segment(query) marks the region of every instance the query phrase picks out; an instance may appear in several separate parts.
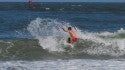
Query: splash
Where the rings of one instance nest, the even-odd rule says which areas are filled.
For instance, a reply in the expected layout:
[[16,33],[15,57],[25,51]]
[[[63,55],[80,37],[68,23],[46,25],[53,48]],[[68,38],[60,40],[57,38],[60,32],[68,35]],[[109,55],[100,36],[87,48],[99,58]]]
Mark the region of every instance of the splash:
[[66,28],[66,27],[71,25],[67,24],[62,25],[63,22],[60,22],[56,20],[50,19],[46,19],[36,18],[38,19],[34,20],[29,24],[28,29],[28,30],[32,35],[33,36],[37,39],[38,39],[40,44],[43,48],[48,50],[51,51],[63,51],[62,47],[59,45],[64,45],[62,46],[66,45],[65,38],[69,37],[68,36],[67,34],[62,31],[61,27]]

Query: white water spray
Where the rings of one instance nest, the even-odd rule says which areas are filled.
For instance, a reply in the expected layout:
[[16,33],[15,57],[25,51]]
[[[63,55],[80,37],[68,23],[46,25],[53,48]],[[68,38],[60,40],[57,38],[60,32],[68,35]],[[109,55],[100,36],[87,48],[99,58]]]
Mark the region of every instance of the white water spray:
[[57,21],[58,20],[49,19],[45,19],[37,18],[37,19],[32,21],[29,25],[28,28],[28,32],[29,30],[33,37],[34,36],[37,40],[38,38],[40,45],[44,48],[42,49],[46,49],[50,51],[63,51],[62,47],[60,46],[63,45],[63,46],[68,44],[66,44],[66,40],[65,40],[68,36],[65,32],[64,33],[60,27],[67,28],[65,27],[70,25],[67,24],[62,26],[62,23]]

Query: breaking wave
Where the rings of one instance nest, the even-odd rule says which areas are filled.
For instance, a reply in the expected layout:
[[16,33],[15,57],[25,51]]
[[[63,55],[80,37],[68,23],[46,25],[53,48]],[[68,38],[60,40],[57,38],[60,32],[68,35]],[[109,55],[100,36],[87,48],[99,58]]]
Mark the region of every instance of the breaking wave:
[[[33,39],[21,38],[23,39],[6,39],[0,40],[0,60],[11,60],[9,59],[16,60],[22,59],[25,60],[30,60],[55,59],[59,58],[63,59],[68,58],[100,58],[104,59],[109,58],[125,58],[124,56],[125,54],[125,31],[122,27],[121,29],[114,32],[99,32],[101,33],[95,32],[90,32],[83,30],[79,29],[79,28],[74,26],[67,22],[62,21],[55,19],[48,19],[36,18],[34,21],[33,19],[29,25],[28,25],[27,29],[33,37]],[[67,42],[67,38],[69,37],[68,33],[66,33],[60,28],[62,27],[66,29],[70,26],[76,33],[78,38],[78,42],[74,43],[74,47],[72,50]]]
[[35,20],[31,21],[31,22],[28,27],[27,30],[28,28],[28,30],[35,39],[39,40],[39,42],[40,46],[44,49],[46,49],[50,52],[55,51],[61,52],[65,52],[67,50],[64,48],[68,47],[68,43],[66,41],[69,36],[68,37],[67,33],[63,32],[63,30],[59,27],[62,27],[66,29],[66,28],[70,26],[70,27],[74,28],[73,29],[76,33],[78,38],[78,42],[73,45],[75,46],[74,50],[69,49],[72,51],[68,53],[75,54],[80,54],[84,53],[85,55],[85,53],[91,55],[103,55],[114,56],[118,57],[119,56],[123,56],[125,53],[125,30],[122,28],[119,30],[113,33],[109,32],[100,32],[102,33],[89,32],[82,30],[81,31],[78,27],[74,27],[68,23],[54,19],[44,19],[38,18]]

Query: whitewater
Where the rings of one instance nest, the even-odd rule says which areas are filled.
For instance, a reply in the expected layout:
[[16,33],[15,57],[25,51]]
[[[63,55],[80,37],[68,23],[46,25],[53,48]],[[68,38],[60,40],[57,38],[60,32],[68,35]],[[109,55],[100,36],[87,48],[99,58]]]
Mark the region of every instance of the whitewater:
[[51,70],[49,69],[58,70],[66,70],[64,69],[69,70],[79,70],[77,69],[82,70],[103,70],[101,69],[106,70],[116,70],[121,69],[119,70],[124,70],[125,67],[124,60],[91,60],[85,59],[87,60],[83,59],[76,59],[78,60],[74,59],[76,60],[58,60],[54,61],[50,60],[44,61],[29,61],[31,62],[27,61],[14,61],[0,62],[0,70]]

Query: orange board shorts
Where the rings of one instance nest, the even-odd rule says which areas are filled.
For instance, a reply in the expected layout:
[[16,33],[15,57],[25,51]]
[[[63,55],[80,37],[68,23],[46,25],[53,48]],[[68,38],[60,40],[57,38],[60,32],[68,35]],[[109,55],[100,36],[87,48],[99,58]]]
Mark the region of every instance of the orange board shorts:
[[77,42],[77,38],[73,38],[72,40],[73,42]]
[[[77,42],[77,38],[73,38],[72,41],[73,42]],[[71,38],[68,38],[68,43],[71,43]]]

